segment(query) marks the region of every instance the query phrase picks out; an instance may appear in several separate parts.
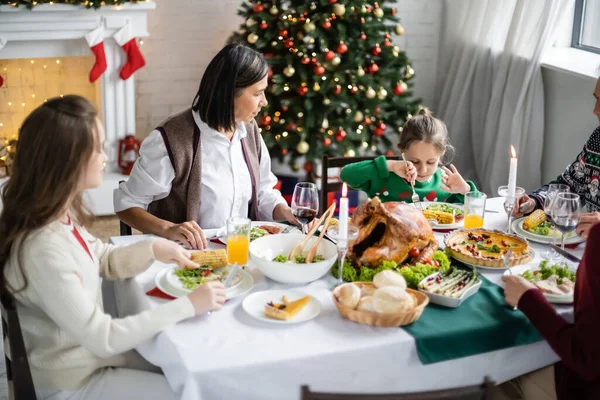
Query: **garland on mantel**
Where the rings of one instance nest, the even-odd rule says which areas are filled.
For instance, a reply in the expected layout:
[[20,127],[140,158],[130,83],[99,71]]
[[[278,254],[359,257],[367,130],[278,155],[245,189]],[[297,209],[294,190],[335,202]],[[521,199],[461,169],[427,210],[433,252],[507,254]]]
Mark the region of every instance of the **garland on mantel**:
[[15,7],[24,6],[30,9],[37,5],[46,4],[58,4],[81,5],[90,8],[99,8],[103,6],[118,6],[127,3],[133,3],[146,2],[149,0],[0,0],[0,5],[11,5]]

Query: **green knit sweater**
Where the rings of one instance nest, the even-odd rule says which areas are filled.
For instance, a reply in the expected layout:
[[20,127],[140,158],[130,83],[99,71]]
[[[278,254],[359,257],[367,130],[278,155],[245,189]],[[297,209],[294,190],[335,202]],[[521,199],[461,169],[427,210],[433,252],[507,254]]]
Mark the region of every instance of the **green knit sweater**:
[[[406,181],[396,174],[388,170],[386,156],[381,156],[374,159],[350,164],[343,168],[340,175],[341,180],[347,183],[351,188],[364,191],[371,198],[378,196],[382,202],[391,201],[403,201],[411,204],[412,189],[410,183]],[[435,174],[426,182],[415,182],[415,190],[422,201],[433,201],[453,203],[464,203],[464,196],[460,194],[452,194],[440,189],[442,178],[442,172],[439,167]],[[467,181],[473,192],[478,190],[471,181]]]

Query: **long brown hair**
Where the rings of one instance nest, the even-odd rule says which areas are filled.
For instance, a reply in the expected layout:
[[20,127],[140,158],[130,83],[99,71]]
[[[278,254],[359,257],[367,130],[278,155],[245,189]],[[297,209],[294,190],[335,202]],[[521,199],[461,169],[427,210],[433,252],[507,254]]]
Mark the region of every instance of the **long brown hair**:
[[401,152],[405,152],[413,142],[423,141],[432,144],[441,156],[448,162],[454,154],[454,147],[449,143],[447,127],[444,122],[434,116],[430,110],[426,108],[422,108],[414,117],[405,122],[401,133],[398,147]]
[[[50,99],[33,111],[24,121],[19,131],[19,138],[10,179],[4,186],[1,193],[3,208],[0,218],[0,294],[8,294],[24,290],[28,283],[22,260],[22,243],[36,230],[45,226],[58,218],[67,210],[78,223],[85,224],[89,221],[89,210],[85,207],[79,187],[80,178],[97,144],[96,133],[96,122],[97,112],[93,104],[81,96],[69,95],[60,98]],[[8,286],[5,277],[5,268],[8,260],[11,256],[15,257],[25,284],[17,290]],[[18,249],[18,254],[13,253]]]

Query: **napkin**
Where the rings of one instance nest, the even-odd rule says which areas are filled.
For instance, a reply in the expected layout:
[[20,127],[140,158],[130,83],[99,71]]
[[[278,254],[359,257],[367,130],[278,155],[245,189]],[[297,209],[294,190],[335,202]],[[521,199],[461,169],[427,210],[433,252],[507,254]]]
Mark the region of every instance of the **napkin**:
[[158,297],[163,299],[172,300],[176,298],[172,296],[165,293],[158,288],[156,287],[146,292],[146,295],[151,296]]

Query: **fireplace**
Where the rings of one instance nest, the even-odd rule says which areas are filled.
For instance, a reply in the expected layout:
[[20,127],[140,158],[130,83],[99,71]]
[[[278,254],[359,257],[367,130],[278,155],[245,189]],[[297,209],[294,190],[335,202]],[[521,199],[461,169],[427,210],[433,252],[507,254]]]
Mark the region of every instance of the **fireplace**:
[[[132,35],[139,38],[148,37],[146,13],[157,6],[152,2],[140,2],[118,6],[104,6],[97,10],[62,4],[46,4],[37,6],[30,10],[4,5],[0,6],[0,38],[7,41],[5,46],[0,52],[0,74],[6,79],[0,90],[0,137],[8,141],[16,138],[19,125],[27,114],[47,98],[68,94],[79,94],[89,99],[98,107],[106,132],[106,148],[108,157],[106,179],[101,187],[88,192],[88,198],[95,215],[113,214],[112,193],[118,182],[127,177],[117,172],[118,141],[127,135],[136,132],[134,76],[124,81],[119,76],[119,72],[126,59],[124,52],[111,36],[118,30],[129,23]],[[89,72],[94,62],[94,58],[84,36],[100,26],[104,26],[107,69],[100,79],[91,84],[88,79]]]

